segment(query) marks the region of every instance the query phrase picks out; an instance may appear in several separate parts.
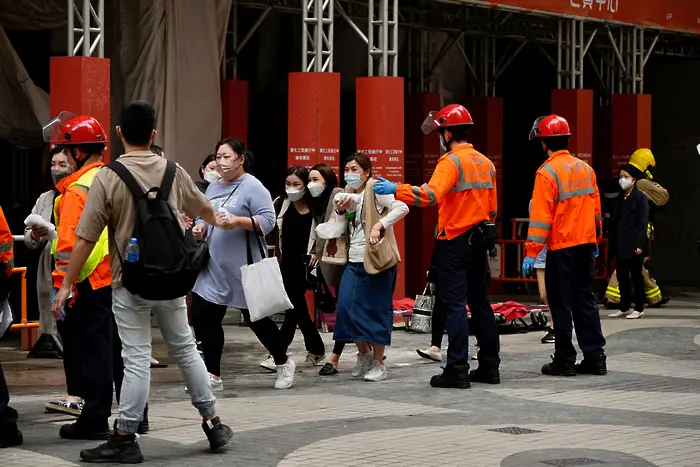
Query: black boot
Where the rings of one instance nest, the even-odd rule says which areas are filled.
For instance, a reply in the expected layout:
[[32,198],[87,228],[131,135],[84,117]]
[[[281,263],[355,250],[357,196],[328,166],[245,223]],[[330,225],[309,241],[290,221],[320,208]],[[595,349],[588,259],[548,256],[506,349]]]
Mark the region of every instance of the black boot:
[[574,364],[570,362],[559,361],[552,356],[552,362],[544,365],[542,368],[542,374],[546,375],[555,376],[576,376],[577,372]]
[[465,389],[470,388],[469,365],[449,365],[449,364],[444,367],[442,374],[433,376],[431,379],[430,383],[432,387],[441,388],[452,388]]
[[104,440],[109,439],[111,433],[108,427],[103,428],[89,427],[81,425],[78,421],[77,423],[63,425],[60,429],[59,434],[61,438],[75,440]]
[[477,382],[487,384],[500,384],[500,373],[498,368],[493,368],[483,367],[480,365],[477,370],[472,370],[469,375],[471,382]]
[[148,433],[150,429],[148,417],[148,405],[147,402],[144,409],[142,421],[140,422],[138,426],[137,433],[140,435],[144,435]]
[[606,355],[602,355],[600,356],[584,356],[584,359],[580,363],[576,364],[575,369],[578,374],[598,375],[601,376],[607,374]]
[[80,457],[84,462],[93,463],[109,463],[132,464],[141,463],[145,460],[136,441],[136,434],[120,435],[116,433],[110,436],[107,442],[93,449],[85,449],[80,452]]
[[0,428],[0,448],[7,448],[21,445],[23,442],[23,436],[21,432],[16,425],[6,428]]
[[211,451],[215,451],[227,445],[233,439],[233,431],[228,426],[221,423],[219,417],[202,423],[202,428],[209,442]]

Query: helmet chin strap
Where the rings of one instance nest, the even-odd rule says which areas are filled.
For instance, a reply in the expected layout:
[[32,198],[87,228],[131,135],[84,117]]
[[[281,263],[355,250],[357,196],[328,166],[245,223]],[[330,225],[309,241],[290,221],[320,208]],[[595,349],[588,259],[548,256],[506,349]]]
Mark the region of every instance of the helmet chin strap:
[[75,148],[73,147],[68,148],[68,149],[72,158],[76,164],[77,170],[79,170],[83,167],[85,163],[89,158],[89,157],[82,161],[79,160],[77,156],[77,152]]
[[450,146],[451,144],[454,140],[454,138],[451,138],[448,140],[445,139],[445,134],[446,130],[442,129],[444,130],[440,133],[442,139],[444,143],[445,148],[449,151],[450,151]]

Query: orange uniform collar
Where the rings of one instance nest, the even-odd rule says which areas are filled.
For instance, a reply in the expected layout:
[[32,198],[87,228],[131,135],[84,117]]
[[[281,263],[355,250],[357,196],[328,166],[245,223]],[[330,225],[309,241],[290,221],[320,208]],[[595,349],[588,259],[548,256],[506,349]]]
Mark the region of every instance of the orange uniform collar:
[[551,156],[547,159],[548,161],[558,156],[563,155],[571,155],[568,150],[558,150],[560,151],[553,152]]
[[456,146],[450,151],[449,151],[439,158],[440,160],[449,155],[454,153],[458,150],[463,149],[473,149],[473,144],[469,143],[463,143]]
[[68,187],[79,179],[83,175],[93,168],[98,167],[104,166],[104,162],[95,162],[97,163],[90,164],[83,167],[79,170],[67,176],[60,180],[56,187],[59,192],[63,194]]

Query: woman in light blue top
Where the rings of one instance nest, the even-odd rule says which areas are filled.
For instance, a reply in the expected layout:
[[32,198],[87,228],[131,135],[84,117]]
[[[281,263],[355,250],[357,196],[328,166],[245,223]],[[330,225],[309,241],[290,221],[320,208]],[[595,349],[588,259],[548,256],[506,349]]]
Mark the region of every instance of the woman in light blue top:
[[210,259],[200,273],[193,289],[192,305],[193,323],[197,337],[202,340],[203,355],[214,390],[223,390],[220,365],[224,341],[222,322],[228,307],[238,308],[249,326],[274,359],[278,375],[275,387],[279,389],[290,388],[293,382],[295,363],[287,357],[280,332],[276,324],[269,318],[251,322],[241,280],[241,267],[248,264],[248,251],[252,256],[252,262],[262,260],[255,236],[255,229],[265,235],[274,229],[276,217],[270,194],[258,179],[246,172],[252,164],[252,154],[246,150],[242,140],[235,138],[229,138],[218,143],[216,157],[217,169],[222,178],[210,184],[205,195],[221,219],[236,227],[232,230],[215,229],[199,220],[192,232],[198,240],[206,236],[209,244]]

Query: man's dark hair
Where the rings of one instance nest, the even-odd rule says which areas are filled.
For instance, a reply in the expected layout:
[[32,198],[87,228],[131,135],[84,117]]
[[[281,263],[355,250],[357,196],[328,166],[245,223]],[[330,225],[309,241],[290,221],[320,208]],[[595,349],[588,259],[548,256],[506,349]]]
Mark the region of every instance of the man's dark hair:
[[562,150],[567,149],[569,144],[569,138],[568,134],[563,136],[556,136],[544,138],[541,138],[542,141],[548,149],[554,152]]
[[125,141],[131,145],[138,146],[145,146],[149,144],[151,136],[156,124],[156,116],[154,108],[148,102],[141,100],[137,100],[129,103],[124,106],[121,112],[120,119],[120,125],[122,134]]
[[445,130],[449,130],[452,134],[452,141],[467,141],[471,131],[472,125],[460,125],[447,127],[446,126]]

